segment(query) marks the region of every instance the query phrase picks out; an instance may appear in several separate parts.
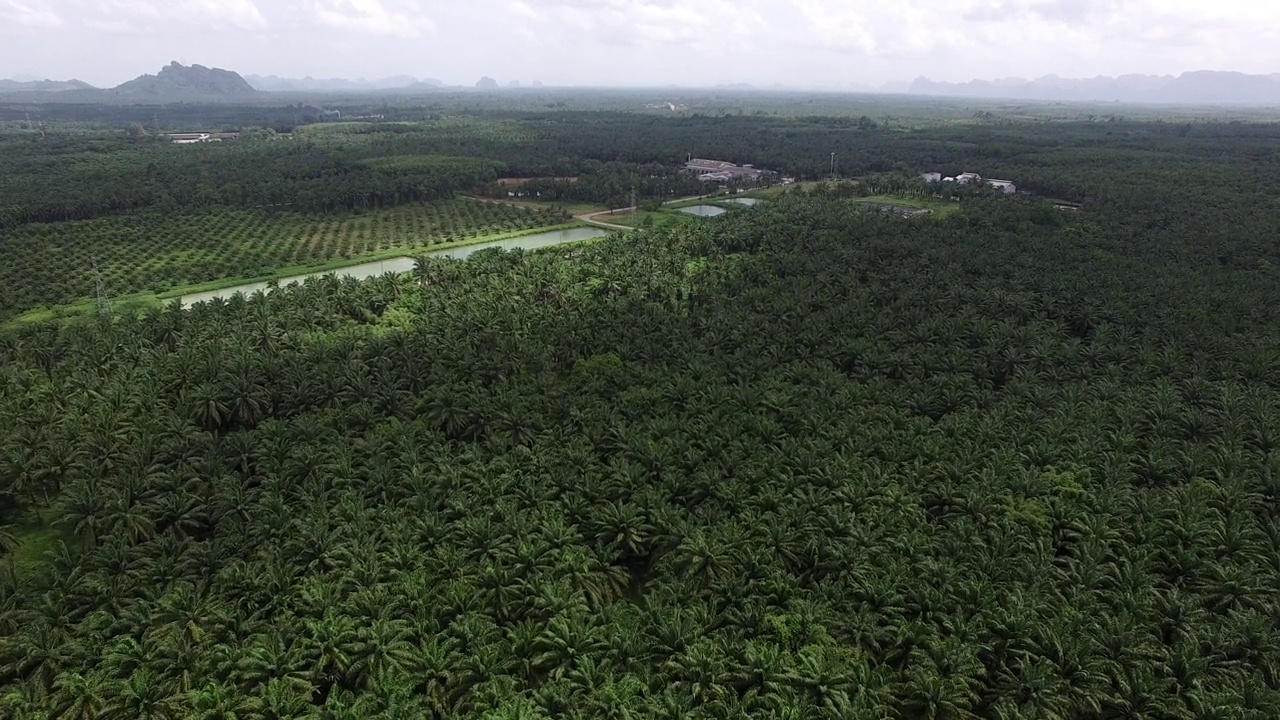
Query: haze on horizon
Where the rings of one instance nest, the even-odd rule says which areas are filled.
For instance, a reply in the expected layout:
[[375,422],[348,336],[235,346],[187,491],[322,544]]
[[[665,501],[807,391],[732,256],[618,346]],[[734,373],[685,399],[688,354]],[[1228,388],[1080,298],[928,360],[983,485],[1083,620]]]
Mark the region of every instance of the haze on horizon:
[[1202,68],[1264,74],[1280,71],[1274,48],[1280,44],[1280,18],[1265,0],[875,0],[577,0],[174,0],[0,0],[0,78],[18,76],[82,80],[101,87],[110,87],[176,60],[260,75],[365,78],[407,75],[469,86],[482,76],[555,85],[640,86],[740,83],[836,88],[908,80],[920,76],[951,82],[1009,77],[1175,74]]

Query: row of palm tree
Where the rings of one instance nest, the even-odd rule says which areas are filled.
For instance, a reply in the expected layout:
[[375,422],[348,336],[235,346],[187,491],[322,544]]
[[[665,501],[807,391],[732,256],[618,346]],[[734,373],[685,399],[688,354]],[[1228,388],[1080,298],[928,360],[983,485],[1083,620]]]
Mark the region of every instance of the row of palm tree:
[[16,718],[656,717],[1202,719],[1274,717],[1280,705],[1280,561],[1276,321],[1251,309],[1270,289],[1232,268],[1125,246],[1089,216],[1067,216],[1022,199],[978,198],[947,218],[906,220],[863,210],[853,200],[820,190],[713,220],[535,253],[482,252],[466,262],[424,258],[412,274],[357,282],[329,277],[265,295],[21,328],[1,337],[0,472],[15,543],[41,532],[56,538],[42,562],[10,562],[0,577],[0,707]]
[[1,235],[10,259],[0,270],[5,290],[0,299],[0,320],[40,306],[67,302],[96,295],[99,276],[108,297],[267,272],[296,263],[357,256],[398,247],[409,249],[486,235],[525,230],[559,224],[570,218],[559,208],[531,209],[510,205],[449,199],[363,214],[334,217],[299,213],[265,215],[258,211],[226,209],[211,213],[173,214],[150,213],[25,227]]

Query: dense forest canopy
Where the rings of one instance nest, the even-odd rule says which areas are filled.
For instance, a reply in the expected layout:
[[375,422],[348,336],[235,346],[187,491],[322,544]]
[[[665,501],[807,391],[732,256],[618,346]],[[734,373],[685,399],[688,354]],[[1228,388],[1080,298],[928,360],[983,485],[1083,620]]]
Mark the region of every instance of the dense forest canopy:
[[[297,287],[183,309],[175,304],[0,329],[0,472],[0,716],[19,718],[1053,718],[1067,720],[1270,720],[1280,713],[1280,324],[1273,311],[1280,261],[1274,126],[1129,122],[942,126],[916,132],[812,120],[770,131],[755,117],[658,121],[638,115],[624,137],[620,113],[531,121],[454,119],[395,131],[328,125],[293,138],[377,172],[418,171],[427,157],[473,157],[523,169],[562,155],[570,162],[679,163],[656,155],[601,157],[605,142],[664,154],[693,139],[732,160],[808,164],[827,128],[851,148],[849,174],[884,170],[878,184],[928,169],[1008,177],[1039,195],[1085,201],[1082,211],[1061,211],[1040,197],[973,193],[951,213],[908,219],[867,209],[848,187],[792,190],[723,217],[536,252],[481,252],[466,262],[422,258],[413,273],[358,282],[324,277]],[[186,160],[178,148],[144,146],[136,152]]]
[[[661,117],[620,111],[548,109],[523,112],[473,109],[468,113],[397,122],[364,122],[306,125],[290,139],[174,147],[148,134],[62,124],[40,133],[19,122],[0,130],[0,227],[34,221],[78,219],[142,207],[187,208],[222,204],[238,207],[291,204],[303,209],[326,212],[439,197],[503,174],[516,177],[561,177],[595,173],[649,176],[644,164],[679,167],[690,154],[748,163],[804,178],[827,177],[833,151],[843,176],[934,169],[954,174],[974,169],[993,177],[1018,177],[1020,186],[1046,196],[1085,200],[1103,198],[1164,173],[1189,173],[1188,185],[1226,182],[1256,191],[1259,181],[1280,171],[1279,128],[1270,122],[1197,124],[1125,119],[1042,122],[981,122],[934,124],[925,129],[852,117],[786,117],[755,115]],[[442,156],[441,163],[414,167],[380,166],[368,161],[403,156]],[[233,128],[252,127],[251,115]]]

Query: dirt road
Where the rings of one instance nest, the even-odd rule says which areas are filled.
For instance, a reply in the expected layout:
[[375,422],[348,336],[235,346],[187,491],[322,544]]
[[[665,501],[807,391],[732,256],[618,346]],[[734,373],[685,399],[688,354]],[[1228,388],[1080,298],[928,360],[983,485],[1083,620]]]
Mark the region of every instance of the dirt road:
[[[575,216],[577,220],[596,226],[608,229],[628,231],[637,229],[629,226],[614,224],[599,220],[599,216],[613,215],[630,212],[638,209],[633,207],[599,211]],[[713,197],[712,195],[700,195],[670,200],[663,202],[664,206]]]

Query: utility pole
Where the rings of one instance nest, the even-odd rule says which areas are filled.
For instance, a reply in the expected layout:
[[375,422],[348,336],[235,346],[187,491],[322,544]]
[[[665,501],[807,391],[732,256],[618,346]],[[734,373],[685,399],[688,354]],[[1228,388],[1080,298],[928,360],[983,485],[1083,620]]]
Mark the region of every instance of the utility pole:
[[837,167],[837,155],[834,151],[831,154],[831,162],[830,177],[833,181],[836,179]]
[[96,290],[96,300],[98,316],[104,318],[108,316],[110,312],[109,299],[106,292],[105,283],[100,270],[96,257],[91,256],[90,260],[91,268],[95,282]]
[[633,182],[630,193],[630,202],[631,214],[634,218],[638,210],[637,191],[636,186]]

